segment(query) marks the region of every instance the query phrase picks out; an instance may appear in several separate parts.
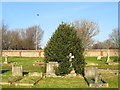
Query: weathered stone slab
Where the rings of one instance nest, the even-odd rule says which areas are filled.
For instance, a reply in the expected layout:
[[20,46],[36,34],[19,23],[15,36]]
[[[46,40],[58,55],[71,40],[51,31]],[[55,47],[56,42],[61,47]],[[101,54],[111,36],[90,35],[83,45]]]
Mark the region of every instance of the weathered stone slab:
[[55,71],[55,67],[58,67],[59,63],[58,65],[58,62],[49,62],[48,64],[47,62],[46,73],[46,77],[55,77],[56,76]]
[[15,83],[15,86],[34,86],[34,84],[30,84],[22,83]]
[[0,82],[0,85],[11,85],[11,83],[7,82]]
[[95,63],[87,63],[86,66],[97,66],[99,64]]
[[42,71],[41,73],[37,72],[31,72],[30,71],[29,76],[38,76],[42,77]]
[[98,72],[98,68],[96,67],[86,67],[84,73],[85,75],[83,76],[88,77],[95,77],[95,76]]
[[93,88],[102,88],[109,87],[108,83],[101,83],[97,84],[95,83],[90,83],[89,86]]
[[15,76],[23,76],[23,73],[22,66],[16,66],[12,65],[12,75]]

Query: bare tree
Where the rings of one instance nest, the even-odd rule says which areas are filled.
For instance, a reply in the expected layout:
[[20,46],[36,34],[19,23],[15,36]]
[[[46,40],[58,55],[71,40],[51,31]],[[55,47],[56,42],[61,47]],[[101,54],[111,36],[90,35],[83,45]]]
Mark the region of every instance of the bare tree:
[[93,44],[92,49],[103,49],[103,43],[99,41],[98,42]]
[[10,42],[11,42],[10,47],[12,49],[18,50],[22,48],[22,42],[20,36],[19,31],[15,30],[17,31],[11,31],[11,35]]
[[38,49],[39,48],[40,48],[41,41],[43,34],[43,33],[42,29],[38,26],[33,26],[26,29],[25,37],[25,40],[27,48],[28,49],[36,49],[36,45]]
[[78,37],[82,40],[83,47],[86,49],[90,47],[93,43],[94,42],[93,37],[96,36],[99,32],[99,28],[97,23],[96,25],[96,23],[92,21],[88,21],[84,19],[84,20],[79,21],[75,21],[73,24],[75,27],[76,28]]
[[119,48],[120,44],[120,33],[119,29],[115,28],[117,29],[113,29],[112,33],[109,35],[109,38],[112,42],[116,48]]
[[103,49],[111,49],[115,48],[115,47],[111,41],[112,40],[108,39],[104,41],[103,40],[102,45]]
[[36,26],[37,30],[36,31],[36,38],[37,42],[36,40],[37,48],[36,49],[42,48],[41,47],[41,42],[43,35],[44,31],[39,27],[41,26]]
[[[25,29],[21,29],[9,30],[8,29],[6,25],[3,25],[2,28],[2,36],[3,40],[2,38],[3,49],[6,50],[11,49],[16,50],[20,49],[18,50],[22,49],[21,50],[23,49],[26,50],[24,49],[29,50],[34,50],[36,47],[37,45],[37,48],[40,48],[41,41],[43,34],[43,30],[38,26],[33,26]],[[36,42],[37,40],[37,44]]]
[[95,49],[116,49],[115,45],[114,45],[110,39],[108,39],[102,42],[98,42],[94,44],[93,44],[92,48]]
[[8,50],[10,47],[11,41],[10,43],[11,33],[12,32],[8,31],[8,29],[7,24],[6,26],[3,22],[2,27],[2,49]]

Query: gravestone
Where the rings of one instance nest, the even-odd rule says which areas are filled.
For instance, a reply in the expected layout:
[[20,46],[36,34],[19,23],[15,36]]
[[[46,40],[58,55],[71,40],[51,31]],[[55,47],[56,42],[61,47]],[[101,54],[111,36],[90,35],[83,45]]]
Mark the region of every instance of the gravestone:
[[74,68],[73,69],[72,66],[72,59],[74,58],[74,54],[73,56],[71,52],[69,55],[69,62],[71,63],[70,68],[72,68],[72,70],[71,70],[70,74],[67,74],[66,77],[76,77],[76,74]]
[[8,64],[8,55],[5,55],[5,59],[4,64]]
[[23,76],[23,71],[22,66],[16,66],[12,65],[12,75],[15,76]]
[[110,61],[109,50],[107,52],[106,62],[108,65]]
[[99,56],[98,55],[97,60],[101,60],[101,56]]
[[87,77],[95,77],[96,76],[98,72],[98,68],[96,67],[86,67],[84,72],[84,76]]
[[[69,60],[71,63],[70,67],[72,67],[72,59],[74,58],[74,54],[73,57],[71,52],[69,55],[70,59]],[[71,69],[73,70],[69,73],[71,74],[75,74],[74,68]]]
[[46,77],[56,77],[55,71],[55,67],[58,67],[59,63],[58,65],[58,62],[49,62],[48,64],[47,62],[46,73]]
[[99,76],[97,75],[95,75],[95,82],[97,85],[98,81]]
[[90,87],[98,88],[103,87],[108,87],[108,83],[106,83],[106,82],[102,80],[101,74],[98,74],[98,68],[97,67],[93,68],[95,67],[86,67],[85,70],[84,74],[86,75],[84,75],[87,82]]

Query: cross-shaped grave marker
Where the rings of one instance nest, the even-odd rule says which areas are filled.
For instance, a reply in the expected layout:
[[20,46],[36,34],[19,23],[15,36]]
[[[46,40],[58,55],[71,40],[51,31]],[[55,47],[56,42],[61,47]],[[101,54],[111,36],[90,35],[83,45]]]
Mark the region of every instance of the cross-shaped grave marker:
[[70,58],[69,60],[71,63],[72,59],[73,58],[74,58],[74,54],[72,57],[72,53],[70,53],[69,56]]
[[[71,63],[70,67],[72,67],[72,59],[74,58],[74,54],[73,56],[71,52],[69,55],[70,59],[69,60]],[[73,70],[69,73],[75,74],[74,68],[71,69]]]

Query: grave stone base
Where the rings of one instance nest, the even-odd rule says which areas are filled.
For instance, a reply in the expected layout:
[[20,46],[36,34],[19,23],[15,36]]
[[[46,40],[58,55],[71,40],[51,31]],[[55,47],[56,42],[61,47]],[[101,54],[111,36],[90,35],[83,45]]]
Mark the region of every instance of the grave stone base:
[[5,61],[4,64],[8,64],[9,63]]
[[98,84],[93,83],[88,85],[91,87],[96,88],[103,88],[108,87],[108,83],[104,83]]
[[64,77],[76,77],[77,75],[74,70],[74,69],[69,73],[71,74],[68,74]]
[[31,72],[30,71],[29,76],[38,76],[42,77],[42,71],[41,73],[37,72]]
[[108,65],[119,65],[119,63],[115,62],[109,62]]
[[53,73],[54,74],[50,73],[52,74],[46,73],[46,77],[57,77],[57,75],[56,75]]

